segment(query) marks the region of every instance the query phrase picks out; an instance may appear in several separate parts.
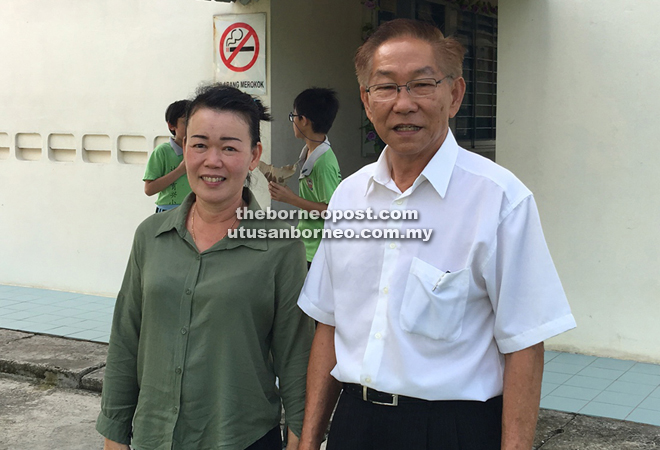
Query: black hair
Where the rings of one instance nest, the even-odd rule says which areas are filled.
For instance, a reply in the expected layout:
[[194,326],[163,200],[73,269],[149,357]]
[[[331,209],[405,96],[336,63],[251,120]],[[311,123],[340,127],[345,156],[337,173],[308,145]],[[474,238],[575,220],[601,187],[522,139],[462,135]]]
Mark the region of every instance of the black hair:
[[253,148],[260,140],[260,121],[270,121],[271,117],[260,100],[236,88],[219,84],[212,84],[200,87],[197,91],[195,98],[191,101],[186,113],[186,127],[195,112],[200,109],[207,108],[217,111],[227,111],[241,115],[248,125],[251,142]]
[[[179,119],[186,116],[186,111],[190,103],[190,100],[180,100],[170,104],[166,110],[165,115],[166,122],[173,127],[176,126]],[[175,135],[175,131],[171,130],[172,135]]]
[[295,99],[293,105],[297,114],[307,117],[312,123],[312,130],[316,133],[326,133],[331,129],[339,108],[339,103],[336,91],[328,88],[318,88],[314,87],[301,92]]

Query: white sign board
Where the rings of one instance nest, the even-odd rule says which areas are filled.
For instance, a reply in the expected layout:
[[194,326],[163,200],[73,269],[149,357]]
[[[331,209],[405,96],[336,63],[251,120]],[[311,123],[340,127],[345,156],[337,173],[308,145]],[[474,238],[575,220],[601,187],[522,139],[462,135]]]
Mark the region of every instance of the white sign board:
[[214,16],[215,80],[220,83],[236,87],[247,93],[254,94],[267,94],[266,77],[266,13],[256,14],[224,15]]

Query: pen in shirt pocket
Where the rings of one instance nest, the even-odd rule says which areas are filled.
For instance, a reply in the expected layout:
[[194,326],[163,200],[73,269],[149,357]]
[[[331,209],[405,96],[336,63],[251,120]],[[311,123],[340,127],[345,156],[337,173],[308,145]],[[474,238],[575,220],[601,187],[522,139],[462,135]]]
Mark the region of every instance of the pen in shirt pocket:
[[431,290],[434,291],[435,291],[437,287],[438,287],[445,275],[451,273],[450,271],[447,271],[443,274],[442,274],[434,286],[435,287]]

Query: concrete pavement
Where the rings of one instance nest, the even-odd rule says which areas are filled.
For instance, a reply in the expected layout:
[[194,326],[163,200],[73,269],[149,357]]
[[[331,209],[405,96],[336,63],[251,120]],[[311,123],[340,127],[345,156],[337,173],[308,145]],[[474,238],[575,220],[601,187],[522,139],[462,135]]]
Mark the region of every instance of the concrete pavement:
[[0,374],[0,450],[103,450],[103,439],[96,431],[94,427],[100,406],[100,394],[82,389],[63,388],[27,380],[27,379]]
[[[107,344],[0,329],[0,372],[5,375],[0,375],[0,450],[81,449],[102,449],[101,440],[94,430],[94,423],[100,407],[100,395]],[[633,450],[660,449],[660,427],[632,422],[541,409],[534,450]]]

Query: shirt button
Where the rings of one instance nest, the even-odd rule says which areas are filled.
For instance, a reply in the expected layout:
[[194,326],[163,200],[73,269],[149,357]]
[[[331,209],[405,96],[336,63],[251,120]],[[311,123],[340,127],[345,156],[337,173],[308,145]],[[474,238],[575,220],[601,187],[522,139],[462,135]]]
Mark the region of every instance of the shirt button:
[[386,287],[383,289],[383,293],[385,294],[388,294],[389,290],[388,287]]
[[182,373],[182,369],[179,367],[178,366],[175,370],[176,375],[177,374],[181,374]]
[[192,291],[189,289],[187,289],[186,292],[187,295],[190,295]]
[[201,255],[197,255],[196,259],[199,261],[201,259]]
[[377,339],[381,339],[382,338],[382,334],[379,332],[375,334],[375,338]]
[[181,329],[181,334],[183,335],[187,334],[187,330],[188,332],[187,327],[186,329],[185,327]]
[[397,205],[401,205],[403,202],[403,200],[397,200],[396,203]]
[[372,381],[370,377],[366,377],[365,380],[366,383],[371,383],[371,381]]
[[173,407],[172,411],[173,411],[174,414],[177,414],[178,413],[178,409],[177,407]]
[[390,243],[389,247],[392,249],[395,249],[396,248],[396,244],[394,243]]

